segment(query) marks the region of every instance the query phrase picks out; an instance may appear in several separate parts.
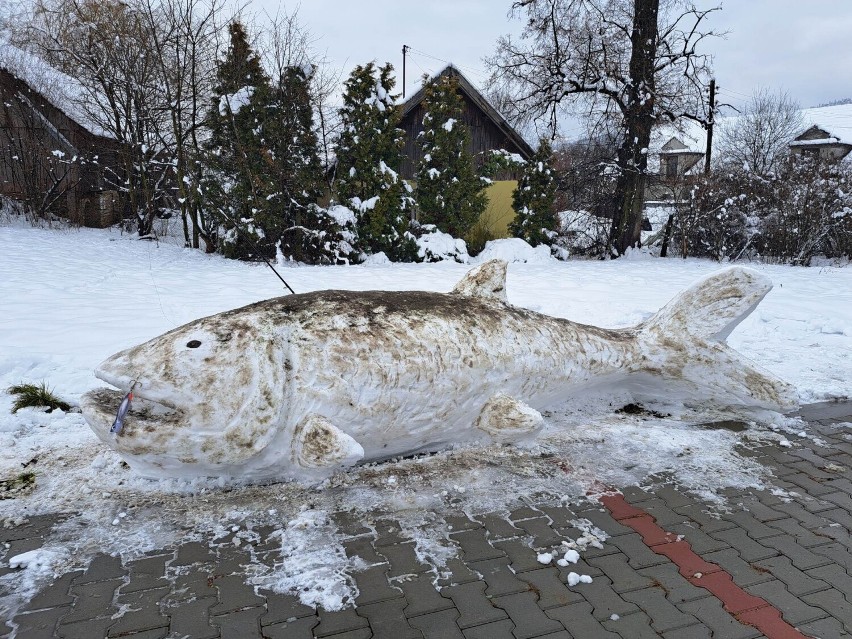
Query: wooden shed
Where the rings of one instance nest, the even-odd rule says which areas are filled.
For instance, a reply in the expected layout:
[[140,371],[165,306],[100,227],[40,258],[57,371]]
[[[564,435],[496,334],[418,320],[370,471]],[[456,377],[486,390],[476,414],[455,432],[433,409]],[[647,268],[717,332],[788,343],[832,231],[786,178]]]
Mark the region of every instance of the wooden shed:
[[[479,164],[484,160],[486,152],[501,149],[527,160],[534,154],[534,150],[457,68],[450,64],[438,74],[435,79],[447,76],[457,79],[458,89],[465,105],[461,120],[470,130],[470,152]],[[409,181],[414,179],[423,153],[417,136],[424,130],[423,124],[425,88],[421,88],[401,106],[402,114],[399,127],[405,131],[403,160],[400,169],[401,177]],[[512,193],[517,183],[515,174],[500,175],[485,192],[490,204],[482,218],[495,237],[505,237],[508,233],[508,225],[515,216],[511,204]]]
[[119,144],[113,139],[94,131],[76,116],[59,84],[71,80],[47,66],[42,60],[4,44],[0,56],[0,195],[27,203],[30,208],[60,215],[82,225],[100,227],[111,225],[120,219],[122,211],[121,200],[106,178],[107,172],[117,179]]
[[[436,76],[435,80],[447,76],[457,79],[459,91],[464,101],[464,112],[461,120],[468,126],[471,133],[471,143],[470,150],[474,157],[480,157],[483,152],[502,149],[519,155],[525,160],[530,158],[534,152],[530,146],[506,120],[481,94],[460,71],[450,64]],[[425,88],[421,88],[402,105],[402,114],[400,126],[405,132],[404,158],[401,167],[401,176],[406,179],[414,178],[422,155],[418,138],[423,126]]]

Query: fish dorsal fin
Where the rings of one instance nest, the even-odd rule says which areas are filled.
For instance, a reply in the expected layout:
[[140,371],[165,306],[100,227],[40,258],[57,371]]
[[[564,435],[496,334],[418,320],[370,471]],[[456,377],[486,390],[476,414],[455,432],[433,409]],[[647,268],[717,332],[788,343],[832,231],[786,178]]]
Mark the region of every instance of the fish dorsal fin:
[[452,291],[452,293],[464,296],[499,300],[507,303],[506,285],[507,261],[494,259],[486,262],[468,272],[459,282]]

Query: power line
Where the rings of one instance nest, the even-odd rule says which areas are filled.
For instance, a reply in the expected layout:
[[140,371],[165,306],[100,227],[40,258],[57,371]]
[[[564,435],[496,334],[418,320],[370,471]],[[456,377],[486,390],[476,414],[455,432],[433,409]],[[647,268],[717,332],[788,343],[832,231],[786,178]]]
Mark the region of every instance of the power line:
[[428,53],[418,50],[410,46],[409,50],[425,57],[447,64],[451,64],[458,68],[475,74],[483,78],[487,78],[489,74],[482,70],[465,65],[461,65]]

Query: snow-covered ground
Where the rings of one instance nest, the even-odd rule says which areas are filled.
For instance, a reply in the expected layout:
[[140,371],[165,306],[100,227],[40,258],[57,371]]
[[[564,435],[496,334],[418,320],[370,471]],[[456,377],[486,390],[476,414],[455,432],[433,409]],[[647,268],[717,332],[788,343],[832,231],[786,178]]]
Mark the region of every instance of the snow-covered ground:
[[[343,509],[363,513],[377,507],[399,518],[421,555],[437,568],[452,551],[441,515],[451,509],[473,512],[501,511],[525,496],[547,494],[574,500],[594,490],[640,482],[653,473],[670,473],[682,486],[710,497],[725,486],[762,486],[766,470],[736,453],[738,446],[768,439],[793,441],[808,434],[796,420],[777,420],[771,429],[757,423],[743,432],[695,427],[705,416],[684,413],[681,419],[612,413],[630,399],[616,394],[584,398],[547,415],[549,433],[533,447],[470,448],[358,468],[334,478],[319,490],[290,484],[220,490],[216,481],[153,481],[135,477],[114,453],[96,439],[77,412],[49,414],[28,408],[11,415],[12,397],[0,390],[0,481],[27,470],[36,472],[36,487],[28,494],[0,501],[0,522],[10,526],[32,514],[51,512],[75,513],[48,538],[45,553],[28,567],[0,579],[0,584],[24,594],[49,574],[83,564],[96,552],[121,553],[126,557],[211,532],[224,537],[236,526],[248,540],[253,525],[277,525],[292,561],[274,569],[259,567],[251,576],[259,585],[301,589],[306,600],[333,606],[348,600],[354,587],[329,513]],[[0,389],[22,382],[45,382],[73,405],[83,392],[102,385],[91,372],[107,356],[196,318],[286,293],[267,266],[241,263],[166,244],[142,242],[113,230],[46,230],[0,221]],[[776,287],[729,339],[731,346],[797,387],[804,403],[852,396],[852,268],[803,268],[751,265],[771,278]],[[508,295],[512,303],[548,314],[604,327],[627,327],[648,318],[676,293],[722,265],[702,260],[648,259],[559,262],[548,258],[509,266]],[[471,266],[445,262],[436,264],[282,268],[282,274],[297,293],[327,288],[449,291]],[[507,248],[490,251],[505,257]]]

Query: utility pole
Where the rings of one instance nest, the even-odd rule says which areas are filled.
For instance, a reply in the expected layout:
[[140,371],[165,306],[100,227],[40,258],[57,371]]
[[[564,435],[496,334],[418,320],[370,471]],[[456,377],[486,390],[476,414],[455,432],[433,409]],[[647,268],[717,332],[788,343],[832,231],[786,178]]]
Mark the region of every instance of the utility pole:
[[709,86],[709,115],[706,127],[707,131],[707,139],[705,155],[705,162],[704,173],[708,175],[710,171],[714,122],[715,118],[716,104],[715,105],[716,85],[715,78],[711,78]]
[[405,98],[406,80],[406,57],[407,51],[411,48],[407,45],[403,45],[402,50],[403,59],[402,72],[402,95],[403,99]]

